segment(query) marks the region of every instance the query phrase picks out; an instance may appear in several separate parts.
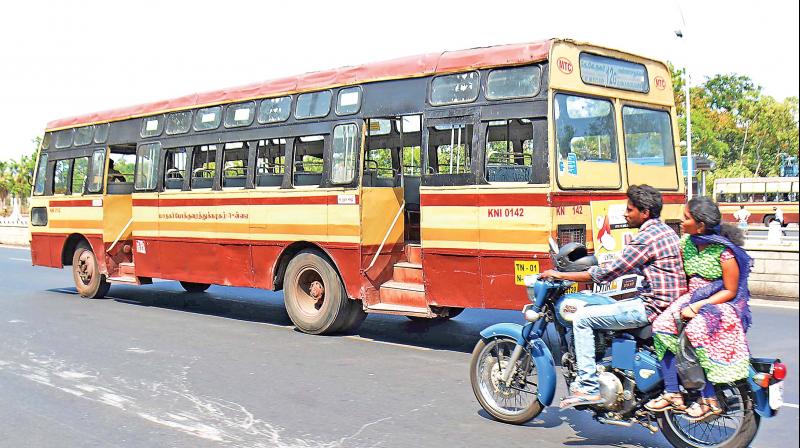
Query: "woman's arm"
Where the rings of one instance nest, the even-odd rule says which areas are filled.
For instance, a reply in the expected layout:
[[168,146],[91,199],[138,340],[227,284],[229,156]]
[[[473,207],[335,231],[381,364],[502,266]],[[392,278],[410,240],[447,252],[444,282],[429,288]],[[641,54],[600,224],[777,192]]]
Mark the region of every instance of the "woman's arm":
[[723,289],[708,298],[691,304],[683,309],[682,315],[687,318],[695,317],[703,305],[710,304],[720,304],[729,301],[735,297],[738,291],[738,285],[740,273],[738,264],[735,258],[730,258],[721,262],[722,270]]

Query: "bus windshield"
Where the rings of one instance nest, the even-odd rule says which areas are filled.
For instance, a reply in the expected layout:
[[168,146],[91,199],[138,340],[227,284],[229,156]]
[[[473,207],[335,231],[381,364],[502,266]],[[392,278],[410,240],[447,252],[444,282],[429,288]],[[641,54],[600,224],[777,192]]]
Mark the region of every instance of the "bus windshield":
[[630,185],[645,183],[662,190],[678,190],[678,182],[672,133],[671,122],[668,112],[629,106],[624,106],[622,110],[625,147],[627,162],[628,180]]
[[616,141],[614,108],[610,100],[591,98],[557,93],[555,97],[556,142],[558,161],[558,183],[563,189],[604,188],[616,189],[621,187],[621,179]]

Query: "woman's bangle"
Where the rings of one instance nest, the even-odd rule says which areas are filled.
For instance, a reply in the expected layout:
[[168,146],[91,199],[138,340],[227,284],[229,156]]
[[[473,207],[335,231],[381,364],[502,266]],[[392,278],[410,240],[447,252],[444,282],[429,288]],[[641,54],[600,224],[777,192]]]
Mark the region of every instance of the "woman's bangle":
[[689,305],[690,310],[694,313],[693,314],[697,315],[698,313],[699,312],[695,310],[692,305]]

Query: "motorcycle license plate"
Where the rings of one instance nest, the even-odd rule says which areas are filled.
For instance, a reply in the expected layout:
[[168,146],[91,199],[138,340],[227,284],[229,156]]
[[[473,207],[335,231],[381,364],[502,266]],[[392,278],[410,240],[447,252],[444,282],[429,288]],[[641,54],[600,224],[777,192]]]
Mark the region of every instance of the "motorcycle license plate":
[[784,385],[783,380],[779,382],[769,386],[769,404],[772,409],[775,410],[779,409],[784,403],[783,396]]
[[579,288],[577,282],[575,282],[564,292],[567,293],[577,293]]

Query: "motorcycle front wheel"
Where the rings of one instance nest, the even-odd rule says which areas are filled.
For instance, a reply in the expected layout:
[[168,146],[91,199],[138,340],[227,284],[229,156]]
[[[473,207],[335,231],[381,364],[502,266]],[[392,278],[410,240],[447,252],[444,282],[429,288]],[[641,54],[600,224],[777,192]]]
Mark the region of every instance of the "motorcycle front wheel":
[[514,366],[514,371],[509,385],[501,379],[508,368],[511,355],[516,345],[516,340],[505,337],[499,337],[489,340],[480,340],[473,351],[470,366],[470,378],[473,391],[483,409],[499,421],[512,424],[522,424],[536,417],[544,407],[538,399],[537,374],[535,364],[529,352],[526,348]]
[[748,447],[755,437],[760,423],[760,419],[754,408],[752,396],[748,385],[744,384],[717,385],[717,399],[723,410],[723,414],[697,422],[688,421],[685,414],[673,413],[669,411],[659,414],[658,423],[668,441],[677,448],[743,448]]

